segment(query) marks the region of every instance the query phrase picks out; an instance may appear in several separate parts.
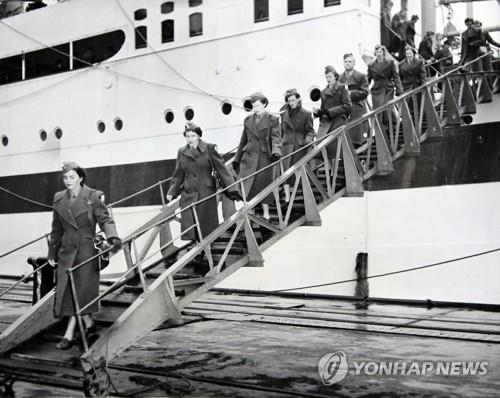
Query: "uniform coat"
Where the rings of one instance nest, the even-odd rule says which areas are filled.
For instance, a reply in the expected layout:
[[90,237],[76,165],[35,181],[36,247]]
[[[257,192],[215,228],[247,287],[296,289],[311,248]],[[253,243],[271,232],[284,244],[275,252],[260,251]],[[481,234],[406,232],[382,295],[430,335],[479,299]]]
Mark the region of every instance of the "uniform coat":
[[[480,32],[471,28],[464,31],[461,35],[461,58],[458,65],[462,65],[479,57],[480,55],[480,48],[481,36]],[[479,61],[472,64],[471,67],[473,71],[477,71],[482,69],[482,63],[483,62]]]
[[371,90],[373,109],[376,109],[390,101],[394,98],[394,89],[396,89],[396,94],[399,95],[403,93],[403,90],[399,74],[398,75],[396,64],[392,61],[387,60],[379,61],[376,60],[368,65],[368,73],[367,77],[369,84],[373,80],[374,83]]
[[[318,130],[318,138],[320,138],[346,123],[352,109],[352,105],[348,91],[346,87],[337,81],[332,87],[327,86],[326,88],[321,91],[321,105],[319,111],[315,113],[320,116],[320,122]],[[333,159],[336,155],[337,139],[327,146],[327,152],[330,159]]]
[[[369,85],[366,75],[354,69],[349,77],[345,72],[340,75],[339,79],[339,83],[347,86],[352,104],[352,108],[350,116],[350,120],[355,120],[361,117],[367,111],[366,101],[369,91]],[[349,130],[349,134],[353,143],[357,145],[362,145],[364,141],[363,133],[368,129],[367,123],[363,123]]]
[[[69,278],[66,271],[70,268],[79,264],[97,254],[93,241],[97,223],[107,238],[118,237],[114,221],[110,216],[108,210],[101,200],[103,193],[83,185],[77,197],[71,203],[68,190],[57,192],[54,197],[52,229],[50,239],[48,259],[57,260],[57,277],[54,313],[56,317],[71,316],[75,314]],[[99,295],[99,263],[96,259],[74,272],[75,283],[80,309]],[[97,302],[82,313],[87,314],[97,311],[99,307]]]
[[404,92],[407,92],[420,86],[425,83],[426,77],[426,73],[424,63],[422,60],[415,57],[411,62],[406,59],[401,62],[399,66],[399,72]]
[[432,48],[433,45],[432,38],[428,36],[427,36],[422,39],[422,40],[419,45],[418,52],[419,55],[426,60],[430,60],[434,55]]
[[[279,123],[279,118],[265,111],[258,122],[253,114],[245,118],[243,130],[238,149],[234,160],[235,170],[239,170],[238,175],[239,179],[244,178],[265,167],[273,163],[272,155],[282,157],[282,142]],[[247,201],[251,199],[273,182],[275,176],[274,167],[271,167],[245,180],[243,184]],[[262,203],[273,203],[273,199],[272,195],[268,195]]]
[[[311,111],[310,112],[302,108],[301,104],[297,104],[296,108],[292,109],[287,105],[285,105],[282,120],[283,154],[285,156],[294,152],[302,147],[311,143],[314,141],[315,133]],[[306,154],[306,151],[301,151],[283,160],[283,166],[285,170],[292,166]]]
[[[193,149],[188,145],[181,147],[178,151],[176,165],[172,178],[171,184],[167,194],[174,198],[181,194],[180,205],[182,209],[216,192],[216,183],[211,172],[214,168],[225,186],[232,185],[234,181],[226,167],[223,158],[217,151],[215,145],[199,140],[197,148]],[[219,224],[216,195],[215,196],[195,206],[196,212],[200,225],[201,232],[203,238],[213,231]],[[181,213],[181,223],[182,239],[189,240],[199,240],[196,228],[183,232],[195,225],[194,212],[190,209]],[[228,191],[238,191],[235,186]]]

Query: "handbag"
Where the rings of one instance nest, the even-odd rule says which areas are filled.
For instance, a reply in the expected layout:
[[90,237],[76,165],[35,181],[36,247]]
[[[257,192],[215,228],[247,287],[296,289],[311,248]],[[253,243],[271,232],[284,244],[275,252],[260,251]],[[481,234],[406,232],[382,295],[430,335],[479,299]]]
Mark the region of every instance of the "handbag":
[[93,239],[94,246],[96,249],[99,255],[98,259],[99,263],[99,270],[103,270],[109,265],[110,261],[109,251],[107,251],[111,246],[106,240],[102,234],[103,233],[97,233]]
[[[210,153],[210,151],[208,151],[208,158],[211,168],[211,174],[212,178],[214,181],[216,188],[217,191],[225,188],[225,185],[223,180],[215,168],[214,168]],[[227,194],[227,191],[224,191],[224,194]]]

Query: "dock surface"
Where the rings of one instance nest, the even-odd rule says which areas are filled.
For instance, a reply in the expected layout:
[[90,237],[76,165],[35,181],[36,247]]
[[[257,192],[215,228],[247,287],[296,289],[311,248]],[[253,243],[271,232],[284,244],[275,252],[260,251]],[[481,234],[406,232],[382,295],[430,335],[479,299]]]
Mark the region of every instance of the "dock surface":
[[[177,327],[162,327],[152,332],[109,364],[110,377],[119,394],[136,392],[138,396],[218,397],[379,397],[497,397],[500,386],[500,312],[480,310],[462,307],[427,307],[412,305],[372,304],[366,309],[356,308],[355,303],[348,300],[257,295],[216,291],[208,293],[188,307],[184,313],[187,323]],[[0,358],[0,372],[17,363],[30,364],[31,369],[25,369],[12,385],[17,397],[64,396],[83,396],[79,363],[80,347],[75,346],[66,351],[55,350],[58,336],[49,335],[44,337],[44,345],[34,341],[26,343],[14,353]],[[0,300],[0,331],[4,329],[31,305],[31,285],[27,284],[18,287]],[[318,363],[325,354],[343,352],[347,358],[348,372],[344,379],[334,384],[324,383],[318,370]],[[476,366],[480,362],[486,371],[465,375],[462,366]],[[379,367],[396,363],[399,367],[396,374],[385,374]],[[51,366],[65,366],[65,374],[50,374]],[[439,364],[452,367],[447,374],[436,374]],[[0,279],[0,292],[13,281]],[[426,374],[421,375],[423,363],[428,363]],[[41,372],[48,372],[47,377],[35,376]],[[403,366],[409,374],[400,374]],[[454,365],[459,371],[452,374]]]

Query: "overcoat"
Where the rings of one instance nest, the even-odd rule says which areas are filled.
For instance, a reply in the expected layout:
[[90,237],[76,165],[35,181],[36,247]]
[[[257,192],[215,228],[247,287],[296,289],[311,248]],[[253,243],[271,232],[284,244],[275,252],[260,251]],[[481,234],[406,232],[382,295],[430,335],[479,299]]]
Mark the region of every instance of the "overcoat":
[[[297,104],[296,108],[292,109],[287,104],[284,108],[284,112],[282,114],[282,121],[281,125],[282,129],[283,145],[283,156],[288,155],[298,150],[302,147],[311,143],[314,141],[315,133],[312,116],[311,112],[304,109],[301,104]],[[306,154],[306,151],[300,151],[287,158],[283,159],[282,163],[285,170],[292,166]]]
[[[67,270],[72,267],[77,265],[97,254],[93,241],[97,223],[107,238],[118,237],[115,224],[102,200],[103,193],[83,185],[77,197],[71,203],[68,189],[54,194],[53,208],[53,218],[48,257],[57,261],[56,277],[57,277],[54,313],[56,317],[69,316],[75,315],[74,305],[71,293],[71,287]],[[95,259],[74,272],[75,283],[79,307],[83,307],[99,295],[99,261]],[[97,302],[82,312],[88,314],[97,311],[99,307]]]
[[399,72],[404,92],[407,92],[420,86],[425,83],[426,77],[426,73],[424,63],[422,60],[415,57],[411,62],[406,59],[402,61],[399,65]]
[[[200,139],[197,148],[193,149],[188,145],[181,147],[178,151],[175,169],[172,178],[171,184],[167,194],[175,198],[180,195],[180,205],[182,209],[216,192],[216,183],[212,174],[213,168],[217,172],[225,187],[233,184],[234,180],[225,166],[224,159],[218,152],[215,144],[207,143]],[[200,225],[203,239],[219,225],[216,196],[213,197],[195,206],[196,212]],[[200,240],[195,228],[186,231],[195,224],[195,220],[192,208],[181,213],[181,223],[182,239],[189,240]],[[228,191],[239,191],[235,186]]]
[[[238,177],[240,179],[249,176],[255,172],[273,163],[272,155],[282,157],[282,142],[279,123],[279,118],[265,111],[257,122],[255,115],[250,115],[245,118],[243,130],[238,149],[233,162],[237,171],[239,168]],[[270,167],[245,180],[243,184],[247,201],[251,199],[273,182],[275,175],[275,167]],[[269,195],[264,199],[263,203],[273,203],[273,196]]]
[[[350,114],[352,108],[352,104],[350,98],[349,93],[346,87],[337,81],[332,87],[328,86],[321,91],[321,103],[319,111],[316,115],[320,114],[320,122],[318,130],[318,139],[339,127],[345,124]],[[327,151],[329,158],[333,159],[336,156],[337,140],[335,140],[327,146]]]
[[[340,75],[339,79],[339,83],[347,86],[352,104],[352,108],[350,116],[350,120],[355,120],[363,115],[367,110],[366,101],[369,91],[369,85],[366,75],[354,69],[351,74],[348,76],[345,72]],[[349,130],[349,134],[353,143],[357,145],[362,145],[365,140],[363,134],[368,128],[368,123],[363,123]]]
[[386,60],[380,61],[376,60],[370,64],[369,63],[367,77],[369,84],[373,79],[374,83],[371,90],[373,109],[376,109],[390,101],[394,98],[394,89],[396,89],[396,95],[402,94],[403,90],[399,74],[398,73],[396,64],[392,61]]

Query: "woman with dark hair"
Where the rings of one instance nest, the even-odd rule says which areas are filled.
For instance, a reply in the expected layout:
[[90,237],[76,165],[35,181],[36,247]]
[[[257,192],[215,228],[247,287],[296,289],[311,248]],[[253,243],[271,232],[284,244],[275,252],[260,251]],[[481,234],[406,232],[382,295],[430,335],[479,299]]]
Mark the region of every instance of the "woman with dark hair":
[[[180,205],[182,209],[209,196],[213,196],[194,207],[202,236],[198,234],[197,228],[192,228],[196,222],[192,209],[181,212],[181,221],[182,239],[188,240],[199,241],[211,233],[219,224],[217,205],[217,198],[214,194],[217,189],[213,173],[217,173],[225,188],[235,182],[226,167],[222,156],[218,153],[216,145],[201,140],[202,134],[202,129],[192,122],[188,122],[185,126],[184,137],[186,138],[187,144],[178,150],[176,165],[172,178],[171,184],[166,197],[169,202],[180,195]],[[235,200],[239,199],[238,188],[234,186],[229,189],[228,195]]]
[[422,59],[416,57],[416,52],[412,48],[407,46],[405,49],[405,58],[399,65],[399,73],[401,80],[404,92],[410,91],[424,84],[426,80],[426,75],[424,63]]
[[[244,121],[244,125],[242,134],[237,152],[233,161],[233,167],[237,174],[239,179],[247,177],[259,170],[266,168],[255,175],[244,180],[243,185],[247,201],[254,197],[274,181],[275,175],[275,167],[267,167],[282,157],[282,142],[279,123],[279,118],[267,112],[265,108],[268,104],[267,98],[262,93],[258,92],[250,95],[250,100],[252,104],[253,114],[246,117]],[[262,202],[263,214],[264,219],[270,219],[269,208],[269,204],[273,204],[273,197],[270,193]]]
[[[63,163],[62,174],[63,180],[66,190],[58,192],[54,195],[52,229],[50,237],[48,260],[51,265],[57,267],[57,278],[54,311],[55,317],[70,317],[63,339],[58,343],[57,348],[66,349],[72,346],[74,342],[74,332],[76,324],[75,309],[67,270],[72,267],[84,262],[98,253],[93,243],[97,223],[110,243],[118,250],[122,244],[116,230],[115,224],[103,202],[103,193],[84,185],[86,174],[84,169],[74,162]],[[99,260],[97,258],[84,265],[73,273],[74,277],[79,308],[82,308],[99,296]],[[82,312],[85,331],[90,332],[95,331],[95,325],[91,317],[92,313],[98,311],[99,305],[95,303]]]
[[[293,88],[286,91],[284,99],[286,103],[282,108],[282,114],[281,118],[282,122],[283,152],[283,156],[288,155],[313,142],[315,135],[312,116],[310,112],[302,108],[301,97],[297,90]],[[306,154],[306,151],[301,151],[283,159],[282,163],[285,170],[292,166]],[[285,193],[285,200],[289,202],[290,194],[290,187],[288,183],[284,185]]]
[[[396,95],[400,95],[403,93],[403,89],[396,65],[394,61],[386,59],[386,50],[383,46],[377,45],[375,48],[375,55],[376,59],[370,64],[368,66],[368,71],[367,76],[369,84],[373,81],[374,83],[371,88],[372,104],[374,110],[390,102],[394,97],[394,91],[396,91]],[[388,119],[385,111],[381,118],[383,123],[388,124]]]
[[[350,114],[352,109],[352,105],[348,89],[343,85],[338,82],[339,75],[333,66],[327,65],[325,68],[325,78],[327,82],[327,86],[321,91],[321,103],[319,108],[315,107],[313,109],[314,116],[319,117],[320,121],[318,131],[318,138],[322,137],[346,123]],[[327,151],[329,159],[333,159],[336,157],[337,139],[327,146]]]

